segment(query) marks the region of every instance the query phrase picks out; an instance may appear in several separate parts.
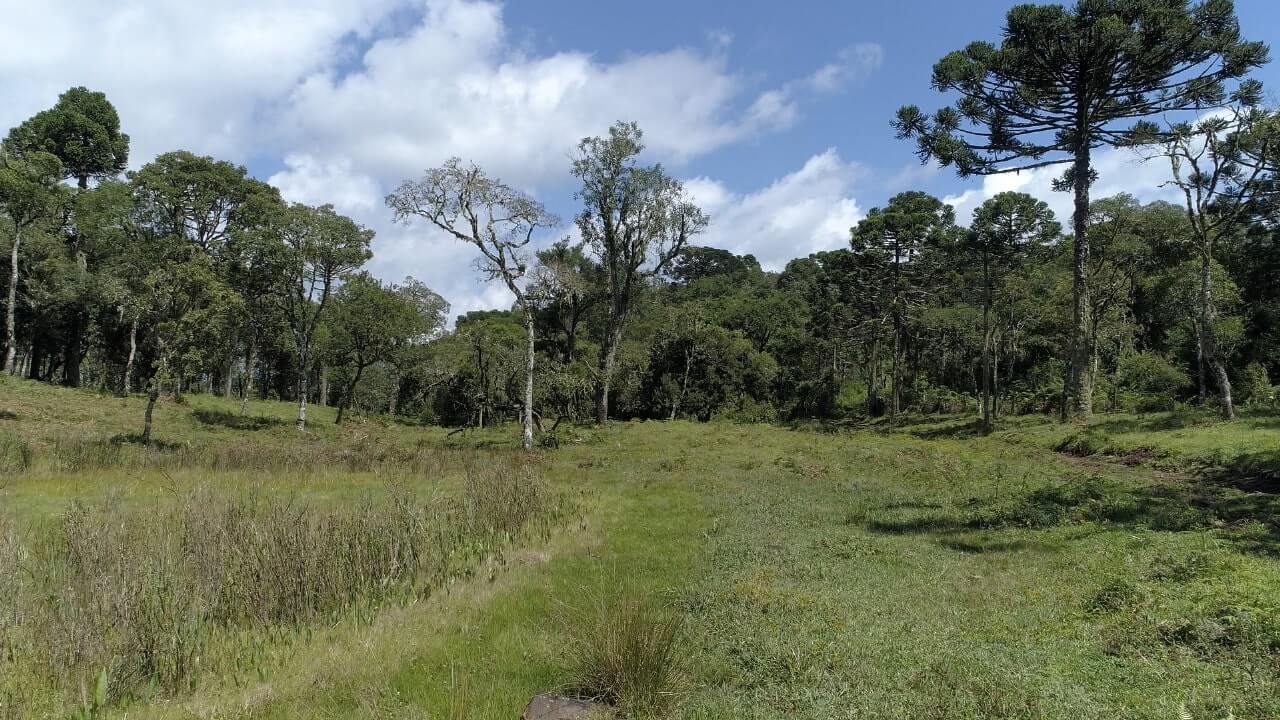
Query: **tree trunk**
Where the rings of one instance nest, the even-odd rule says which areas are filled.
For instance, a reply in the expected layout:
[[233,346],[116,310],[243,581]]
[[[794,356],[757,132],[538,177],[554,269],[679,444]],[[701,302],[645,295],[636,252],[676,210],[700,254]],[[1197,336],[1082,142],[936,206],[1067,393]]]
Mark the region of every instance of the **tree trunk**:
[[16,291],[19,278],[19,256],[21,241],[21,229],[16,227],[11,252],[11,268],[6,310],[6,346],[4,366],[4,372],[12,376],[15,372],[16,342]]
[[692,352],[688,349],[685,350],[685,364],[680,391],[676,399],[673,403],[670,415],[670,420],[675,420],[679,409],[682,404],[687,392],[687,387],[691,369],[692,359]]
[[1208,364],[1219,390],[1223,417],[1231,421],[1235,417],[1231,383],[1217,341],[1214,325],[1216,313],[1212,297],[1211,258],[1211,247],[1206,244],[1202,252],[1200,272],[1200,346],[1198,353]]
[[868,376],[867,407],[867,413],[869,417],[874,414],[879,403],[879,385],[880,347],[881,341],[880,334],[878,330],[872,342],[870,357],[870,366]]
[[131,392],[132,387],[131,382],[137,347],[137,318],[135,316],[130,323],[129,343],[129,352],[127,358],[122,386],[123,396],[127,397]]
[[227,360],[225,375],[223,379],[223,398],[229,400],[232,398],[233,388],[233,381],[235,362],[234,352],[231,357]]
[[999,381],[1000,341],[993,341],[992,352],[991,385],[992,383],[991,392],[992,397],[991,406],[991,414],[993,422],[1000,417],[1000,402],[1002,385]]
[[44,363],[44,358],[43,347],[38,340],[34,340],[31,344],[31,350],[26,364],[27,368],[26,377],[33,380],[42,380],[43,378],[41,374]]
[[306,356],[300,356],[298,386],[297,390],[298,398],[298,412],[296,424],[297,431],[305,431],[308,393],[308,374]]
[[1088,236],[1090,166],[1090,150],[1087,143],[1087,133],[1081,131],[1076,150],[1073,171],[1074,199],[1073,227],[1074,233],[1073,266],[1073,320],[1070,342],[1069,370],[1064,394],[1066,398],[1063,414],[1083,421],[1092,415],[1091,349],[1089,339],[1088,316],[1089,301],[1088,272],[1089,249]]
[[142,443],[146,446],[150,446],[153,423],[153,412],[160,394],[160,390],[158,378],[153,377],[148,388],[148,399],[144,414],[144,426],[142,436]]
[[622,319],[612,320],[606,336],[606,341],[601,353],[599,367],[600,377],[596,401],[596,424],[600,426],[606,425],[608,421],[609,397],[612,375],[616,361],[616,354],[622,338]]
[[992,336],[990,320],[990,308],[992,292],[990,277],[989,258],[988,254],[984,252],[983,261],[984,291],[983,318],[983,336],[981,398],[981,424],[983,432],[990,432],[992,428],[992,375],[993,371],[992,352]]
[[1196,406],[1203,409],[1207,404],[1207,365],[1205,355],[1205,345],[1202,328],[1201,319],[1198,312],[1198,316],[1193,322],[1193,328],[1196,339],[1197,389],[1197,397]]
[[531,310],[526,309],[525,315],[527,340],[526,357],[526,375],[525,380],[522,437],[522,446],[527,452],[533,448],[533,406],[535,361],[535,320]]
[[335,420],[335,424],[341,424],[345,416],[345,412],[350,406],[353,400],[355,391],[365,368],[364,364],[359,364],[352,380],[343,394]]
[[76,308],[71,314],[68,338],[63,350],[63,364],[64,368],[63,385],[67,387],[81,387],[81,361],[83,354],[82,348],[85,320],[82,309]]
[[245,415],[247,411],[247,401],[253,389],[258,350],[256,340],[251,340],[249,346],[245,363],[245,370],[241,387],[241,404],[240,415]]
[[895,313],[894,322],[894,342],[891,373],[891,390],[890,413],[891,418],[896,418],[900,410],[900,358],[902,350],[902,322],[900,317]]
[[320,370],[320,385],[318,399],[318,404],[323,407],[329,406],[329,384],[327,367],[322,366]]
[[393,372],[391,387],[391,392],[388,401],[388,414],[392,416],[397,416],[399,400],[402,384],[402,376],[400,371],[397,367]]

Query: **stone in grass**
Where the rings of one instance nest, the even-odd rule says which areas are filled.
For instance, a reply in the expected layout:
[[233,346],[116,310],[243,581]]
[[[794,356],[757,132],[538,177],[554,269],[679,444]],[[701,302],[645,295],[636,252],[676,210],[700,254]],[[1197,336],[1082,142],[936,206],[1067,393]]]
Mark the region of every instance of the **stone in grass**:
[[607,706],[599,703],[570,698],[553,693],[543,693],[532,698],[521,717],[521,720],[592,720],[612,717]]

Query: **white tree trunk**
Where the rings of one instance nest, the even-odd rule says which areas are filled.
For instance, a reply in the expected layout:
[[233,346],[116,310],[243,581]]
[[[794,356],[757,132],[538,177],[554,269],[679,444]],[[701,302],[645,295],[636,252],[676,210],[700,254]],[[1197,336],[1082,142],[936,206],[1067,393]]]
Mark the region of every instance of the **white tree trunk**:
[[535,328],[534,317],[531,311],[526,310],[527,353],[526,358],[526,377],[524,399],[522,437],[522,447],[527,451],[533,448],[533,406],[535,359]]
[[137,318],[135,317],[131,322],[130,326],[129,343],[129,351],[124,372],[123,385],[123,394],[126,398],[131,392],[131,382],[137,347]]
[[12,376],[15,371],[16,341],[16,291],[19,278],[19,268],[18,264],[21,240],[21,232],[20,228],[15,228],[11,254],[11,269],[7,300],[6,325],[6,346],[4,366],[4,372]]

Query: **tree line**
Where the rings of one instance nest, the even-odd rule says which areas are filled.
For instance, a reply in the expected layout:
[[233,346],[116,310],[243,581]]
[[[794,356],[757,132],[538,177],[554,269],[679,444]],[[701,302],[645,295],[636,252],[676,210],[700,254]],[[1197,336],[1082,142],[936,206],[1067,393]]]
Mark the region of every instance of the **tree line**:
[[[1271,402],[1279,336],[1276,155],[1280,124],[1250,72],[1268,61],[1266,46],[1244,40],[1228,0],[1082,0],[1071,7],[1023,4],[1009,12],[1000,45],[976,41],[934,67],[933,86],[956,101],[933,113],[904,106],[892,123],[899,137],[913,141],[921,158],[973,176],[1064,166],[1054,189],[1073,193],[1073,217],[1058,219],[1043,200],[1012,191],[991,197],[966,218],[924,191],[901,192],[851,228],[848,247],[793,260],[778,272],[768,272],[753,258],[695,244],[711,221],[663,166],[642,163],[643,132],[625,121],[577,145],[569,169],[579,186],[576,240],[545,241],[562,223],[534,198],[458,158],[405,182],[386,198],[389,214],[413,227],[440,232],[470,247],[485,278],[502,283],[515,299],[511,309],[468,313],[447,330],[448,302],[417,279],[384,284],[361,269],[371,255],[372,232],[329,207],[294,204],[235,164],[176,150],[127,173],[129,140],[105,95],[77,87],[9,133],[0,151],[0,208],[8,249],[4,370],[39,380],[149,396],[141,439],[150,441],[151,412],[161,393],[210,392],[296,401],[302,429],[308,403],[335,404],[339,423],[353,409],[469,428],[517,418],[527,448],[564,420],[606,422],[610,417],[768,420],[925,412],[973,412],[987,430],[1004,414],[1038,412],[1086,418],[1095,408],[1145,410],[1188,404],[1216,407],[1229,419],[1239,402]],[[1121,147],[1164,165],[1181,202],[1142,204],[1130,196],[1092,197],[1095,150]]]

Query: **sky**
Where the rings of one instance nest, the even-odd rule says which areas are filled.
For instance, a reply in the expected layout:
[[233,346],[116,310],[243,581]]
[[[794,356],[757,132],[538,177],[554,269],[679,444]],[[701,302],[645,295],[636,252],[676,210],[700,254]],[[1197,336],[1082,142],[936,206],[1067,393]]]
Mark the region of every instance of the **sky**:
[[[162,152],[184,149],[245,165],[252,175],[274,184],[291,202],[330,203],[377,233],[370,271],[387,281],[418,277],[451,301],[454,313],[511,305],[508,291],[474,271],[474,248],[419,224],[395,224],[382,198],[401,183],[456,155],[537,198],[563,221],[537,241],[544,244],[573,233],[572,219],[579,209],[569,168],[574,147],[582,137],[603,135],[615,120],[636,120],[645,132],[645,162],[660,162],[680,180],[713,221],[698,243],[756,255],[767,269],[779,270],[793,257],[846,246],[850,226],[899,191],[921,189],[952,202],[962,223],[983,199],[1003,190],[1023,190],[1044,199],[1067,221],[1071,198],[1049,190],[1055,170],[961,180],[950,170],[920,164],[910,143],[895,139],[889,121],[903,103],[934,110],[947,99],[929,88],[930,67],[945,54],[975,40],[997,41],[1008,1],[900,0],[894,3],[667,0],[625,3],[578,0],[226,0],[210,3],[169,0],[0,0],[0,130],[54,104],[59,93],[79,84],[108,94],[132,139],[130,166],[135,169]],[[1144,200],[1171,199],[1162,163],[1144,164],[1127,152],[1103,149],[1097,156],[1097,197],[1127,191]],[[1236,0],[1245,37],[1274,44],[1280,6],[1275,0]],[[1280,63],[1256,74],[1270,88],[1280,88]]]

